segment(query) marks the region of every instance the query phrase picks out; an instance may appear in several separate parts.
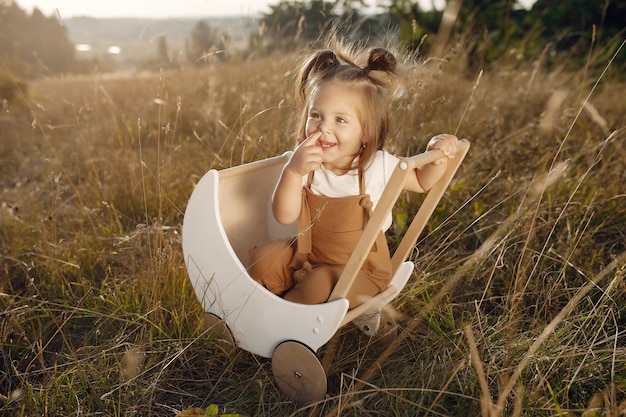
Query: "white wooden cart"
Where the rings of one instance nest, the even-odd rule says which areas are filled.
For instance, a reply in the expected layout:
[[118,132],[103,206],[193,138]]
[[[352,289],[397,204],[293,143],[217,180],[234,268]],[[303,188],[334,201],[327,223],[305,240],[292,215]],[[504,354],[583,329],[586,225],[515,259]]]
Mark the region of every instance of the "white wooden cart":
[[[289,302],[272,293],[253,280],[246,271],[249,249],[274,239],[294,237],[297,232],[296,226],[284,226],[277,223],[271,214],[270,199],[279,175],[290,154],[279,156],[219,171],[211,170],[204,175],[194,189],[185,212],[182,236],[186,267],[197,297],[207,313],[206,318],[209,322],[227,326],[235,343],[241,348],[252,353],[272,360],[272,371],[280,390],[301,405],[323,399],[327,389],[326,374],[316,353],[340,328],[367,313],[378,312],[400,292],[412,274],[414,266],[407,258],[414,249],[419,236],[469,149],[469,142],[461,139],[459,150],[455,158],[448,162],[446,173],[429,192],[392,257],[393,277],[388,288],[358,307],[348,311],[347,293],[373,244],[386,216],[392,209],[403,188],[406,176],[416,167],[423,166],[443,156],[440,151],[432,151],[400,160],[391,177],[382,196],[328,302],[315,305],[306,305]],[[378,329],[371,327],[371,319],[363,330],[370,335]]]

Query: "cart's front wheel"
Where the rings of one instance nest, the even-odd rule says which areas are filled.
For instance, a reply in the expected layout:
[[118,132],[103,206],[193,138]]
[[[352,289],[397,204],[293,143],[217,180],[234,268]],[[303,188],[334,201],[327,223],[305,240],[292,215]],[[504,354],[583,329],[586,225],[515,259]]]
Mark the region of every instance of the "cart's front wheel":
[[275,348],[272,358],[272,371],[278,386],[283,393],[292,399],[299,405],[309,404],[324,399],[327,391],[327,383],[326,374],[322,365],[316,354],[308,347],[301,343],[294,341],[285,341]]

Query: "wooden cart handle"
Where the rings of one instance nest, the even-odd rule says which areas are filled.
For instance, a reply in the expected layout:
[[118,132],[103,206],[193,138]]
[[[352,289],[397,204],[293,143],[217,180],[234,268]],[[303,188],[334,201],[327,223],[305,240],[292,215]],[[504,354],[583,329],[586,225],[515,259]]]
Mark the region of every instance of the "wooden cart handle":
[[[398,163],[391,176],[379,201],[341,275],[338,282],[330,296],[329,301],[345,298],[349,291],[366,259],[387,216],[391,211],[402,191],[407,177],[415,168],[426,165],[443,157],[443,153],[438,150],[433,150],[408,158],[402,158]],[[406,258],[415,245],[428,220],[432,214],[468,151],[470,145],[468,140],[462,138],[459,142],[459,148],[454,158],[449,159],[446,170],[440,179],[429,191],[392,258],[392,277],[400,265]]]

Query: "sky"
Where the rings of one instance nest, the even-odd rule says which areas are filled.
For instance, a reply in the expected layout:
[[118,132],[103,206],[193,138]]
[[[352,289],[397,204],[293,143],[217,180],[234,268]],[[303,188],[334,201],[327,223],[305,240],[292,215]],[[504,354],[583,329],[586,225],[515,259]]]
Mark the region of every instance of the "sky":
[[[58,13],[62,18],[68,18],[76,16],[87,16],[100,18],[107,17],[129,17],[166,18],[208,16],[231,16],[235,15],[254,16],[271,11],[269,5],[279,4],[280,0],[13,0],[22,8],[30,13],[35,6],[47,16]],[[418,0],[423,7],[429,9],[433,1],[439,7],[445,0]],[[378,0],[368,0],[370,4],[375,5]]]

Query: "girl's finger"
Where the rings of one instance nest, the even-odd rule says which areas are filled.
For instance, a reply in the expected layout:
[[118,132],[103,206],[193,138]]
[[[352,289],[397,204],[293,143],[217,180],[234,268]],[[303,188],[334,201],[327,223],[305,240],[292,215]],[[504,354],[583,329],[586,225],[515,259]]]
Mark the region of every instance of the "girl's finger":
[[315,146],[317,143],[317,141],[321,135],[321,132],[317,131],[312,134],[306,138],[304,139],[298,139],[299,143],[298,147],[299,146]]

